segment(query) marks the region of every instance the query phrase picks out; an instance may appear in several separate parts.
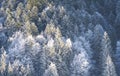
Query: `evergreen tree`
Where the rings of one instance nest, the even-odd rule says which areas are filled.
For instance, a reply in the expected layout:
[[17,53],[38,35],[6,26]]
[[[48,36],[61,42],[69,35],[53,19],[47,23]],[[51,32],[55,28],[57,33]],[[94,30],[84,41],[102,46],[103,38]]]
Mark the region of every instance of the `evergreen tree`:
[[7,63],[6,65],[6,59],[7,55],[5,50],[2,46],[1,50],[0,61],[0,75],[2,76],[6,76],[6,67]]
[[8,63],[7,72],[8,72],[7,75],[9,76],[13,76],[13,68],[10,62]]
[[112,51],[109,37],[107,33],[105,31],[104,34],[101,45],[102,45],[102,51],[101,52],[102,56],[101,54],[102,60],[102,65],[103,69],[102,76],[117,76],[115,69],[114,62],[113,64],[112,57],[111,53],[112,55],[111,51],[112,53]]
[[51,62],[51,63],[48,68],[49,69],[45,70],[45,72],[43,76],[59,76],[58,73],[57,68],[55,64]]

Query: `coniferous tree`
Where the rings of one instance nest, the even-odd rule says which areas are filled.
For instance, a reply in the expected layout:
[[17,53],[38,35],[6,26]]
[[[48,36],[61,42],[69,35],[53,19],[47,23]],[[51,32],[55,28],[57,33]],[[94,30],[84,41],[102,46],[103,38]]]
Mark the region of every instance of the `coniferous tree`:
[[111,47],[112,49],[109,37],[107,33],[105,31],[104,33],[101,45],[102,45],[102,51],[101,52],[102,56],[101,54],[102,60],[102,65],[103,69],[102,76],[114,76],[112,75],[117,76],[116,73],[114,64],[112,60],[112,54],[111,56],[112,52],[111,54],[112,50]]
[[45,72],[43,76],[59,76],[58,73],[57,68],[55,64],[51,62],[50,65],[49,65],[47,70],[45,70]]
[[7,55],[5,50],[2,46],[1,50],[0,61],[0,75],[2,76],[6,76],[6,59]]

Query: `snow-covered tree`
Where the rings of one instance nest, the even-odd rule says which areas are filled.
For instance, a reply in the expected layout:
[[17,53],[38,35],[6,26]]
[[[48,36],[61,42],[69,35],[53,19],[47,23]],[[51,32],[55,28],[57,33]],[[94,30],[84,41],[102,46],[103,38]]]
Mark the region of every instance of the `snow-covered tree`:
[[55,64],[51,62],[49,66],[48,65],[48,69],[46,69],[44,75],[42,76],[59,76],[56,65]]
[[13,68],[10,62],[9,61],[7,68],[7,72],[8,76],[13,76]]
[[79,41],[74,42],[73,46],[74,50],[73,50],[75,54],[72,62],[71,65],[72,69],[71,67],[71,76],[89,76],[90,74],[90,69],[92,66],[91,61],[92,63],[91,57],[92,59],[92,54],[89,42],[86,41],[84,37],[80,37]]
[[110,48],[113,48],[111,46],[109,37],[107,33],[105,31],[104,33],[101,45],[102,45],[102,51],[101,52],[102,56],[101,54],[102,60],[102,65],[103,69],[102,76],[117,76],[114,64],[112,58],[112,51],[114,51]]
[[[0,68],[1,76],[116,76],[115,70],[118,65],[114,64],[114,54],[112,49],[115,49],[116,40],[116,36],[119,38],[119,27],[120,17],[119,19],[120,1],[118,0],[75,0],[77,1],[71,0],[0,0],[0,48],[3,47],[5,48],[7,57],[5,57],[1,50],[0,59]],[[115,33],[116,30],[117,35]]]
[[1,50],[0,59],[0,75],[5,76],[7,72],[6,71],[6,66],[7,64],[6,63],[7,55],[5,50],[2,46]]

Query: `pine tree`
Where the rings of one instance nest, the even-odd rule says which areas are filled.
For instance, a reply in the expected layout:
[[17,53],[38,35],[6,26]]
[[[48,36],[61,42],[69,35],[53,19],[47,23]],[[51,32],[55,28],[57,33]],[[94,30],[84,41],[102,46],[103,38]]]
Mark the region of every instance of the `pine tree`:
[[120,34],[119,36],[120,28],[120,0],[118,0],[116,6],[116,13],[117,15],[115,21],[114,27],[115,27],[118,38],[119,40],[120,38]]
[[116,14],[119,14],[120,12],[120,0],[118,0],[116,6]]
[[27,6],[28,10],[32,9],[33,6],[36,6],[41,10],[45,4],[46,4],[47,0],[28,0],[27,2]]
[[93,61],[90,60],[92,56],[92,54],[89,42],[83,37],[81,37],[73,43],[73,51],[74,57],[72,62],[71,63],[71,76],[90,76],[90,71],[88,70],[92,67],[91,62]]
[[22,16],[23,4],[21,3],[19,3],[16,9],[16,17],[19,18],[20,18],[21,14]]
[[116,30],[116,33],[119,40],[120,38],[120,34],[119,36],[120,28],[120,23],[119,25],[120,19],[120,14],[118,13],[115,20],[115,25],[114,26]]
[[59,76],[58,73],[57,68],[55,64],[51,62],[51,63],[48,68],[49,69],[45,70],[45,72],[43,76]]
[[3,76],[7,75],[6,74],[6,67],[7,63],[6,65],[6,59],[7,55],[5,50],[2,46],[1,50],[0,61],[0,74]]
[[112,50],[111,43],[109,42],[111,42],[107,33],[105,31],[104,33],[101,45],[102,45],[101,58],[102,56],[101,60],[102,58],[102,63],[101,61],[103,69],[102,76],[117,76],[115,69],[114,62],[113,64],[112,57],[113,56],[112,53],[113,55]]
[[[93,52],[94,56],[93,54],[93,60],[97,63],[94,63],[95,66],[93,70],[94,73],[92,74],[95,75],[102,76],[101,73],[102,73],[101,70],[101,59],[100,52],[102,51],[101,46],[101,44],[102,38],[104,34],[104,30],[102,26],[98,24],[98,26],[97,24],[94,28],[93,35],[93,39],[91,41],[91,49],[92,47],[94,54]],[[98,74],[99,72],[99,75]]]
[[9,76],[13,76],[13,68],[10,62],[8,63],[7,72],[8,72],[7,75]]

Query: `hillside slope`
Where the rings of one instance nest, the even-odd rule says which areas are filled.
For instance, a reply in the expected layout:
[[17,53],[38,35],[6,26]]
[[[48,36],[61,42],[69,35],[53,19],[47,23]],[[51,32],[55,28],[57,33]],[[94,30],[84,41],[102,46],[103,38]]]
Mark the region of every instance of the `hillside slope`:
[[120,38],[120,11],[120,0],[0,0],[0,76],[119,76],[119,53],[120,55],[119,48],[119,42],[117,42]]

